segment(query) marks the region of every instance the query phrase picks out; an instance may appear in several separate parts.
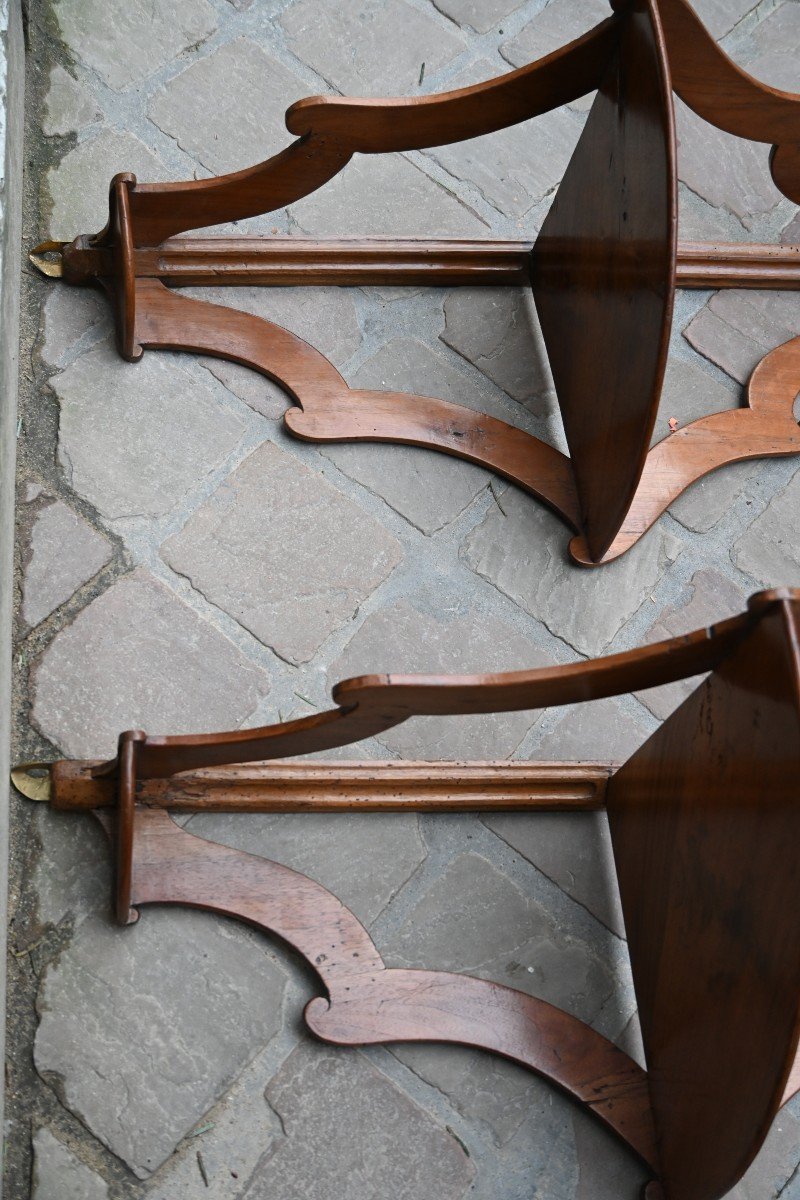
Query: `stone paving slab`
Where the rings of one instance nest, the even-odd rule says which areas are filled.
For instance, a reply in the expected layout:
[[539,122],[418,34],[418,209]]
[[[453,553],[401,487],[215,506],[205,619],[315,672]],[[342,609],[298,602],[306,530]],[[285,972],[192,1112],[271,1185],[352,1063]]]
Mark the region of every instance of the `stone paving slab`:
[[[313,445],[291,439],[279,423],[290,400],[265,378],[221,360],[149,351],[135,367],[116,358],[103,296],[26,277],[21,413],[17,757],[111,756],[119,730],[136,726],[163,733],[243,727],[323,710],[338,678],[371,671],[486,672],[567,662],[678,634],[728,615],[757,587],[800,582],[797,463],[760,461],[712,474],[681,497],[628,557],[594,572],[570,564],[567,529],[545,508],[480,468],[413,447]],[[496,1200],[639,1200],[641,1167],[589,1117],[529,1072],[476,1051],[422,1045],[337,1052],[304,1035],[300,1014],[316,987],[292,954],[240,926],[183,910],[145,910],[138,925],[120,932],[107,921],[110,869],[104,836],[91,819],[21,808],[12,884],[15,963],[9,1054],[8,1200],[102,1200],[385,1200],[389,1195]],[[249,165],[289,145],[283,109],[303,94],[424,95],[504,72],[550,52],[608,15],[606,0],[189,0],[176,11],[163,1],[31,0],[27,234],[69,238],[105,224],[109,176],[130,169],[143,181],[196,178]],[[393,963],[473,971],[564,1005],[640,1058],[641,1046],[605,823],[600,815],[497,815],[195,815],[191,829],[306,871],[349,903]],[[188,293],[257,314],[289,329],[328,355],[352,387],[435,395],[499,417],[564,447],[533,301],[525,289],[221,289]],[[429,152],[355,157],[337,180],[289,208],[215,231],[225,235],[535,237],[591,99],[504,133]],[[346,758],[626,758],[686,692],[679,687],[546,712],[414,721],[337,755]],[[654,435],[738,403],[757,359],[800,330],[798,299],[778,292],[680,293],[667,381]],[[768,148],[732,139],[681,115],[681,237],[799,241],[798,210],[775,192],[766,169]],[[778,87],[800,90],[796,55],[798,4],[771,0],[697,0],[697,9],[736,60]],[[749,1174],[726,1200],[799,1200],[800,1107],[786,1106]]]

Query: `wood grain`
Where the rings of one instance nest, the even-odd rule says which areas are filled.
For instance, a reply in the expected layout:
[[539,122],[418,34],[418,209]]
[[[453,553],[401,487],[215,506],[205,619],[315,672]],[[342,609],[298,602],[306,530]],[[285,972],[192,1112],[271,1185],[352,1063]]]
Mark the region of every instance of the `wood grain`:
[[637,0],[625,10],[618,50],[598,92],[582,134],[535,245],[531,278],[566,434],[580,503],[582,534],[592,560],[599,561],[610,547],[630,506],[643,469],[658,406],[669,343],[676,270],[677,230],[677,184],[673,111],[668,68],[657,10],[652,0]]
[[[381,675],[363,676],[341,682],[332,691],[337,708],[289,722],[222,733],[165,737],[136,732],[136,779],[162,778],[191,769],[274,759],[348,745],[391,728],[414,715],[451,715],[523,710],[581,702],[657,686],[714,669],[752,627],[762,609],[794,595],[789,589],[759,593],[751,599],[748,612],[688,635],[604,658],[529,671],[467,676]],[[116,775],[116,759],[92,769],[95,778]]]
[[[364,761],[327,763],[296,761],[247,766],[237,765],[186,772],[163,778],[137,780],[135,790],[136,803],[187,811],[283,812],[392,811],[586,811],[603,809],[606,783],[614,767],[608,764],[593,763]],[[97,778],[92,772],[103,764],[98,761],[62,761],[52,765],[50,806],[61,811],[98,809],[117,805],[116,785],[110,777]]]
[[608,813],[648,1068],[666,1197],[684,1200],[717,1200],[736,1184],[756,1154],[782,1101],[800,1037],[800,906],[798,902],[800,822],[800,597],[757,609],[759,621],[748,636],[613,778],[608,787]]
[[154,279],[139,279],[136,286],[137,304],[136,342],[141,346],[175,349],[217,355],[253,368],[283,387],[301,408],[289,410],[284,419],[288,428],[299,437],[317,441],[388,441],[435,448],[459,458],[491,467],[555,509],[577,531],[577,503],[570,464],[566,456],[533,436],[499,420],[443,400],[400,393],[352,390],[325,357],[303,340],[276,325],[247,313],[179,296]]
[[776,144],[771,163],[773,179],[782,192],[796,203],[800,203],[800,95],[773,88],[751,76],[737,65],[716,42],[686,0],[658,0],[670,65],[674,90],[688,106],[708,122],[732,134],[752,140]]
[[728,410],[699,419],[667,436],[649,452],[637,491],[621,529],[599,562],[592,559],[586,539],[577,536],[570,544],[570,552],[577,563],[590,566],[611,561],[629,550],[679,495],[700,478],[726,464],[768,455],[785,456],[800,453],[800,429],[793,413],[793,406],[800,391],[800,336],[769,353],[756,368],[750,380],[746,405],[740,409]]
[[314,999],[306,1008],[306,1019],[317,1036],[341,1045],[397,1041],[449,1041],[494,1051],[544,1076],[586,1107],[652,1166],[656,1165],[655,1148],[645,1074],[634,1061],[583,1022],[532,996],[477,978],[437,972],[388,970],[365,928],[336,897],[314,881],[282,865],[202,839],[178,827],[165,812],[138,807],[134,811],[133,881],[128,912],[148,903],[180,904],[234,917],[283,940],[304,958],[328,991],[328,999]]

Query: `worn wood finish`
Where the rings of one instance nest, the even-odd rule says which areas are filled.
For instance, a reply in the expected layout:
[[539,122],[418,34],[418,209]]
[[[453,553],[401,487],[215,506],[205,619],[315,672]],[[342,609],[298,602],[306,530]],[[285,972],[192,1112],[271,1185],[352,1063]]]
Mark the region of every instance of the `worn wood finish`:
[[[533,243],[528,241],[401,239],[381,238],[349,239],[255,238],[175,238],[154,249],[133,250],[136,278],[157,278],[170,287],[191,286],[471,286],[528,286]],[[717,243],[678,243],[676,284],[682,288],[800,288],[800,246]],[[99,276],[110,267],[98,250],[95,265]]]
[[627,9],[619,47],[597,95],[582,134],[534,247],[532,275],[533,289],[564,424],[580,502],[582,534],[594,562],[601,559],[612,542],[631,503],[643,469],[658,407],[669,342],[676,270],[677,234],[677,182],[674,126],[668,65],[654,0],[637,0]]
[[[162,778],[136,780],[136,803],[179,810],[252,812],[339,811],[589,811],[603,808],[607,781],[614,767],[601,763],[471,762],[306,762],[302,761],[196,770]],[[49,802],[57,810],[93,810],[117,805],[115,780],[92,774],[101,761],[61,761],[52,766]]]
[[176,237],[157,248],[136,251],[136,272],[139,277],[155,277],[170,286],[228,286],[233,285],[286,286],[385,286],[528,286],[532,243],[524,241],[372,238],[366,239],[317,240],[294,238],[193,239]]
[[136,832],[133,860],[133,883],[124,924],[146,903],[181,904],[235,917],[283,940],[304,958],[326,988],[329,998],[312,1000],[306,1010],[308,1024],[319,1037],[340,1044],[366,1044],[390,1041],[449,1041],[494,1051],[549,1079],[590,1110],[655,1169],[656,1156],[645,1074],[632,1059],[580,1020],[536,998],[481,979],[437,972],[389,970],[360,921],[332,894],[312,880],[282,865],[196,837],[177,826],[165,812],[138,807],[133,814]]
[[624,553],[647,531],[674,500],[696,480],[725,464],[766,455],[783,456],[800,453],[800,428],[793,414],[793,406],[800,391],[800,336],[768,353],[754,372],[749,383],[747,403],[744,408],[720,412],[697,420],[667,436],[649,452],[637,492],[620,531],[600,561],[593,560],[586,539],[578,537],[571,542],[570,551],[575,560],[589,566],[610,561]]
[[[494,470],[554,508],[576,533],[570,552],[582,566],[606,562],[627,550],[683,488],[712,469],[743,458],[796,452],[796,433],[788,421],[749,411],[707,419],[647,452],[661,389],[676,284],[695,287],[797,287],[800,283],[798,247],[676,246],[676,179],[672,87],[701,115],[736,134],[779,142],[771,169],[790,196],[800,190],[799,97],[763,86],[734,65],[703,28],[685,0],[624,0],[616,14],[579,39],[530,65],[471,87],[432,96],[372,100],[329,96],[305,98],[288,109],[287,126],[300,139],[265,163],[220,178],[171,184],[139,184],[130,174],[114,178],[110,223],[100,235],[40,246],[32,257],[42,270],[74,283],[99,283],[115,298],[119,352],[134,361],[146,346],[164,346],[220,355],[254,367],[283,386],[299,405],[285,416],[294,435],[314,441],[385,441],[437,449]],[[217,308],[179,307],[156,289],[191,284],[369,284],[524,285],[532,279],[572,458],[510,425],[435,398],[351,390],[322,355],[278,327]],[[320,243],[304,239],[175,239],[174,234],[279,208],[315,190],[344,167],[353,154],[416,149],[489,134],[552,109],[599,88],[590,117],[532,254],[530,243],[382,240]]]
[[648,1068],[667,1200],[717,1200],[736,1184],[757,1152],[784,1097],[800,1034],[800,860],[800,598],[760,608],[758,624],[718,668],[613,778],[608,789],[608,812]]
[[[184,904],[236,917],[283,939],[307,960],[328,992],[307,1005],[306,1020],[317,1036],[338,1045],[440,1040],[488,1049],[541,1073],[598,1116],[660,1175],[643,1193],[650,1200],[715,1200],[735,1185],[761,1144],[776,1111],[797,1090],[800,1029],[800,909],[797,898],[800,821],[800,591],[780,590],[754,595],[746,613],[696,633],[622,655],[540,671],[478,677],[371,676],[345,681],[334,690],[340,709],[302,722],[203,738],[151,739],[138,730],[125,733],[114,764],[54,764],[51,804],[78,809],[97,798],[96,814],[116,842],[115,912],[119,923],[130,923],[147,903]],[[605,791],[649,1071],[648,1075],[596,1032],[539,1000],[484,980],[444,972],[388,969],[364,928],[334,895],[295,871],[180,830],[161,806],[175,802],[186,811],[397,808],[399,791],[410,806],[431,810],[470,796],[472,808],[503,799],[496,789],[523,785],[511,799],[525,807],[599,807]],[[351,742],[375,722],[394,723],[416,713],[481,712],[573,702],[656,685],[711,670],[712,674],[622,768],[568,764],[296,764],[169,775],[209,753],[208,761],[318,749],[326,722],[340,720]],[[278,788],[295,789],[275,803]]]
[[692,289],[750,288],[787,290],[800,288],[800,245],[774,245],[714,243],[678,243],[676,284],[679,288]]
[[330,1002],[318,997],[305,1008],[306,1022],[314,1033],[327,1042],[349,1046],[382,1043],[431,1041],[455,1043],[489,1050],[540,1073],[577,1099],[634,1150],[649,1167],[657,1170],[657,1155],[645,1072],[613,1044],[596,1034],[587,1039],[582,1023],[558,1009],[521,992],[474,977],[434,971],[390,969],[377,976],[358,976],[344,994],[337,994]]
[[250,169],[212,179],[169,184],[137,184],[130,195],[136,246],[155,246],[176,233],[275,211],[318,189],[344,167],[353,154],[416,149],[477,136],[536,116],[594,90],[615,39],[617,22],[613,16],[597,28],[541,60],[483,84],[430,97],[359,101],[317,96],[296,103],[287,111],[287,128],[300,135],[297,141],[269,160]]

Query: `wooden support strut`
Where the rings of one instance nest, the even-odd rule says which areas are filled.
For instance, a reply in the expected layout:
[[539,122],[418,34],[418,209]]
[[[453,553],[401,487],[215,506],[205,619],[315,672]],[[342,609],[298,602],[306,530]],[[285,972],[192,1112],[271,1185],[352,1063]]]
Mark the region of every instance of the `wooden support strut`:
[[[537,61],[481,84],[429,97],[374,99],[311,96],[290,106],[285,123],[298,140],[263,164],[208,180],[140,185],[130,174],[113,180],[110,221],[100,234],[37,247],[32,260],[47,274],[103,286],[114,299],[119,352],[133,362],[147,346],[215,354],[251,366],[282,386],[298,405],[285,415],[287,428],[310,441],[384,441],[434,448],[492,469],[551,506],[575,532],[569,552],[580,565],[600,565],[627,551],[682,491],[711,469],[756,456],[798,452],[786,355],[765,359],[780,371],[781,404],[761,405],[752,385],[749,409],[702,420],[648,452],[665,370],[675,286],[797,288],[800,284],[800,247],[678,244],[673,90],[703,118],[736,135],[774,142],[771,173],[784,193],[800,200],[800,97],[765,86],[738,68],[716,44],[684,0],[614,0],[615,14],[581,37]],[[323,285],[532,286],[567,439],[570,457],[510,424],[431,397],[352,390],[322,355],[278,327],[228,310],[194,301],[169,302],[163,293],[178,286],[219,285]],[[306,239],[200,239],[177,234],[282,208],[316,190],[342,170],[354,155],[420,149],[490,134],[592,93],[597,93],[589,119],[535,245],[530,242],[367,239],[323,242]],[[769,366],[752,383],[777,395]]]
[[[158,279],[168,286],[378,286],[485,287],[528,286],[532,241],[365,238],[360,239],[248,238],[200,238],[174,237],[155,248],[133,249],[135,277]],[[786,290],[800,289],[800,245],[678,242],[676,286],[686,289],[744,288]],[[83,282],[110,274],[112,269],[109,251],[92,247],[67,249],[67,242],[47,242],[35,248],[29,258],[47,276]]]
[[[797,765],[800,760],[799,591],[779,590],[755,595],[745,613],[689,635],[595,661],[497,675],[457,677],[383,675],[345,680],[335,688],[336,710],[280,725],[225,734],[159,738],[132,731],[122,735],[114,762],[54,763],[45,787],[32,766],[17,768],[12,777],[22,792],[62,810],[93,810],[115,846],[115,918],[129,925],[147,903],[181,904],[235,917],[284,941],[305,959],[326,991],[305,1006],[306,1023],[318,1037],[337,1046],[437,1040],[489,1050],[539,1073],[593,1113],[665,1182],[648,1184],[647,1200],[716,1200],[720,1177],[733,1184],[758,1148],[773,1115],[800,1083],[796,1066],[799,917],[790,913],[785,934],[776,918],[796,886],[792,856],[798,825]],[[720,1102],[732,1128],[724,1152],[683,1132],[686,1124],[666,1090],[663,1070],[653,1080],[619,1048],[574,1017],[530,995],[483,979],[440,971],[389,968],[358,919],[325,887],[287,867],[196,836],[169,817],[167,806],[187,811],[583,811],[609,808],[618,874],[632,939],[635,983],[646,1033],[654,1016],[669,1029],[649,1053],[671,1055],[667,1083],[678,1095],[686,1072],[695,1069],[672,1045],[701,1035],[709,1022],[721,1049],[704,1049],[703,1075],[686,1103],[699,1103],[699,1120],[718,1128]],[[713,673],[633,758],[621,767],[595,763],[244,763],[345,745],[419,714],[493,712],[571,703],[655,686],[708,671]],[[769,1049],[738,1064],[729,1042],[748,1027]],[[667,898],[668,889],[690,885],[697,892],[696,913]],[[752,985],[760,1000],[751,1013],[745,1003],[749,975],[767,962],[766,974]],[[724,798],[734,802],[724,838],[711,834],[709,821],[725,822]],[[727,1015],[719,991],[735,990],[737,1003]],[[680,1021],[670,1021],[674,996],[684,1005]],[[746,912],[737,911],[741,888],[749,892]],[[718,791],[698,806],[711,778]],[[667,836],[653,837],[648,830],[667,824]],[[749,1095],[737,1093],[745,1067]],[[694,955],[692,971],[680,970],[687,953]],[[669,927],[669,945],[653,933]],[[725,1081],[707,1086],[718,1070]],[[686,848],[670,831],[675,822]]]

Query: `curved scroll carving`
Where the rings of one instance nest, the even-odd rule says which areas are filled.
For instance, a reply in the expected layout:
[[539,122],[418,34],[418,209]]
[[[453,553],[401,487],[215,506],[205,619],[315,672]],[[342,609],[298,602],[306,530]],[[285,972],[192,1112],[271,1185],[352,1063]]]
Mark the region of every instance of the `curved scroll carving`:
[[585,34],[548,55],[517,70],[473,86],[429,96],[372,99],[314,96],[299,100],[286,111],[287,130],[298,135],[325,133],[352,140],[354,149],[362,153],[404,151],[442,145],[485,135],[546,113],[594,91],[600,85],[617,44],[620,20],[613,16]]
[[555,509],[573,529],[578,530],[578,506],[568,457],[528,433],[472,410],[442,400],[405,394],[351,390],[340,374],[321,353],[295,335],[257,316],[177,295],[155,279],[137,279],[137,339],[141,345],[193,351],[227,358],[255,369],[283,387],[302,409],[287,412],[285,423],[298,436],[312,440],[330,441],[351,440],[390,441],[436,448],[460,458],[491,467]]
[[718,45],[686,0],[659,0],[659,9],[668,49],[673,87],[682,100],[706,121],[729,133],[753,140],[776,144],[771,163],[773,179],[782,192],[794,201],[800,203],[800,95],[773,88],[745,72]]
[[[136,732],[121,735],[120,746],[128,753],[128,742],[135,742],[135,775],[137,779],[163,778],[193,768],[268,760],[348,745],[386,730],[416,715],[457,715],[521,710],[575,703],[658,686],[714,669],[770,606],[794,594],[783,590],[758,593],[749,601],[748,612],[692,634],[604,658],[536,670],[472,676],[372,675],[341,681],[332,692],[338,707],[312,716],[270,726],[207,735],[151,736]],[[92,769],[92,777],[99,779],[118,774],[117,758]]]
[[728,463],[765,456],[786,456],[800,452],[800,429],[793,415],[793,406],[800,390],[800,337],[796,337],[766,355],[751,375],[746,406],[700,418],[665,438],[649,452],[638,490],[620,531],[603,557],[597,562],[590,558],[585,540],[579,536],[570,543],[570,551],[576,562],[590,566],[608,562],[624,553],[645,533],[676,498],[693,483],[707,474]]
[[293,203],[321,187],[343,169],[356,149],[348,140],[325,134],[313,134],[299,139],[270,159],[241,171],[208,179],[169,183],[137,184],[130,195],[135,246],[156,246],[172,235],[189,230],[263,214]]
[[305,1012],[310,1027],[321,1039],[338,1044],[365,1044],[394,1041],[447,1041],[491,1050],[536,1071],[588,1108],[653,1168],[657,1159],[646,1077],[641,1068],[618,1048],[576,1018],[526,994],[473,977],[435,972],[388,970],[366,930],[338,898],[310,878],[274,862],[203,839],[180,828],[164,810],[134,809],[131,904],[135,907],[147,903],[181,904],[231,916],[282,939],[304,958],[326,988],[330,999],[312,999]]

